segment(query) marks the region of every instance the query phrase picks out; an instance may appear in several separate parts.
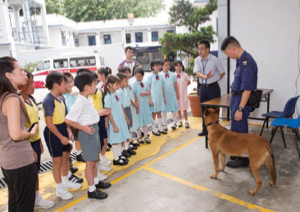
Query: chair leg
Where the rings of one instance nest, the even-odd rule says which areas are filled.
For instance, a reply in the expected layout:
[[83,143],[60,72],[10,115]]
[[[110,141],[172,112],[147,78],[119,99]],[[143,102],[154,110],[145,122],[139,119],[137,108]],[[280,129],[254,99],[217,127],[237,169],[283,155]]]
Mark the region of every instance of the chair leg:
[[268,117],[266,117],[263,123],[262,130],[261,128],[260,137],[262,135],[264,127],[267,121]]
[[299,134],[298,129],[293,129],[293,130],[295,134],[294,138],[295,136],[296,147],[298,152],[299,158],[300,160],[300,151],[298,142],[299,138]]
[[287,146],[285,140],[284,133],[282,127],[280,127],[283,141],[285,149],[286,147],[287,149]]
[[298,129],[292,129],[296,136],[297,140],[300,140]]
[[272,141],[274,137],[274,136],[276,133],[278,127],[276,127],[276,128],[272,130],[271,139],[270,138],[270,143],[272,143]]

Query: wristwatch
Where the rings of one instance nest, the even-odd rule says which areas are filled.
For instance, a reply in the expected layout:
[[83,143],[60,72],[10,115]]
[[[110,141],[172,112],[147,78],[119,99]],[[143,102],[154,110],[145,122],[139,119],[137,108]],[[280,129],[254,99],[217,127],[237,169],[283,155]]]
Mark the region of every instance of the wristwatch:
[[238,111],[243,112],[244,112],[244,108],[240,107],[238,107]]

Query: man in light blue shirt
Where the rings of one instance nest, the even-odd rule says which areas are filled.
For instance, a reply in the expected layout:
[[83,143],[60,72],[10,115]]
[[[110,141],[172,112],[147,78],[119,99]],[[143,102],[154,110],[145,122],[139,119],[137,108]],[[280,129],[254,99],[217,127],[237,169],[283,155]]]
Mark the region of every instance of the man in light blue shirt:
[[[199,91],[200,99],[200,103],[203,102],[208,101],[215,98],[220,97],[221,93],[220,87],[218,81],[224,77],[225,73],[223,66],[221,62],[218,58],[208,52],[210,52],[210,43],[206,40],[201,40],[198,45],[199,55],[194,62],[194,69],[193,73],[195,73],[199,79],[200,86]],[[205,135],[206,130],[203,113],[205,108],[202,106],[202,132],[198,133],[199,137]]]

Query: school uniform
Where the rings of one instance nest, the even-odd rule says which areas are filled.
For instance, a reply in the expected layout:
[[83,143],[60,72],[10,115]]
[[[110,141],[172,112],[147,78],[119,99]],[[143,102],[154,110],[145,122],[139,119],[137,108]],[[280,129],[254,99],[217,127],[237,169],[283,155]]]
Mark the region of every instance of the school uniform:
[[151,98],[153,103],[153,107],[149,107],[151,108],[151,112],[155,113],[163,111],[165,108],[164,100],[163,95],[162,88],[162,80],[159,74],[156,75],[152,72],[148,77],[145,82],[150,85],[151,93]]
[[178,110],[182,111],[183,110],[188,110],[189,108],[188,96],[187,91],[187,84],[190,79],[188,75],[184,72],[182,70],[179,74],[175,73],[177,81],[178,89],[179,99],[177,100],[178,106]]
[[135,81],[132,85],[132,90],[138,99],[140,103],[139,110],[138,118],[139,126],[141,127],[146,126],[150,124],[152,124],[153,121],[151,111],[149,104],[149,102],[148,95],[147,95],[143,97],[140,94],[140,93],[149,91],[149,88],[147,83]]
[[175,82],[177,82],[177,79],[174,73],[173,73],[169,71],[166,73],[162,72],[161,71],[159,75],[162,80],[162,83],[164,91],[165,98],[166,100],[165,109],[162,111],[163,113],[174,112],[178,110],[178,106],[177,102],[176,93],[174,85]]
[[30,123],[26,121],[25,124],[26,129],[29,129],[34,123],[38,123],[36,125],[36,130],[35,134],[30,137],[29,140],[32,147],[35,152],[36,152],[37,156],[37,161],[36,163],[38,172],[40,170],[41,152],[40,142],[41,142],[40,138],[39,129],[39,123],[38,108],[35,101],[32,97],[28,97],[28,101],[25,101],[25,104],[28,115],[30,119]]
[[[131,104],[130,103],[130,107],[132,116],[132,126],[130,128],[130,132],[135,132],[139,127],[138,115],[135,107]],[[134,94],[132,89],[132,85],[128,85],[125,89],[128,94],[129,99],[134,102],[135,102],[135,99]]]
[[[65,121],[65,117],[67,113],[67,110],[63,97],[56,98],[50,93],[48,93],[44,99],[43,102],[43,106],[44,117],[45,119],[48,115],[53,117],[53,123],[58,130],[63,136],[68,138],[67,126],[64,121]],[[48,128],[47,125],[44,130],[44,136],[47,147],[52,158],[53,157],[61,157],[63,152],[70,152],[71,148],[70,144],[64,145],[61,143],[60,139],[53,134]]]
[[83,159],[86,161],[95,161],[99,158],[99,154],[101,150],[101,146],[99,140],[100,140],[99,135],[98,123],[100,118],[96,110],[95,109],[93,104],[91,100],[79,94],[78,97],[73,105],[71,109],[68,113],[66,117],[66,119],[80,124],[84,126],[90,124],[95,128],[95,132],[91,135],[83,131],[79,130],[79,138],[81,146],[83,153]]
[[129,119],[130,123],[128,126],[128,128],[132,127],[132,115],[130,107],[131,103],[129,98],[128,95],[127,90],[126,92],[125,88],[123,89],[119,88],[116,92],[122,105],[123,105],[123,107],[128,119]]
[[[64,96],[67,109],[67,111],[70,111],[70,109],[76,100],[77,99],[77,95],[75,96],[68,93],[66,93],[62,95]],[[78,140],[78,129],[76,129],[72,127],[70,127],[74,136],[74,140]]]
[[109,120],[108,137],[108,142],[112,144],[118,144],[123,142],[130,138],[130,136],[128,128],[121,105],[122,105],[118,96],[116,93],[110,93],[108,92],[104,99],[105,108],[109,108],[111,110],[111,114],[114,121],[116,125],[119,129],[119,132],[114,132],[114,130],[113,126]]

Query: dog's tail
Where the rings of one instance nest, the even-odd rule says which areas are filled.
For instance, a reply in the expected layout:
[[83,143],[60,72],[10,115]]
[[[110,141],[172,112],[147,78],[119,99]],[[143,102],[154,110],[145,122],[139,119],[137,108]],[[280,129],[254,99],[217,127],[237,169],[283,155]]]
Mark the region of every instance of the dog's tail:
[[275,162],[273,150],[271,144],[266,140],[267,144],[266,147],[269,154],[266,160],[266,165],[268,170],[270,174],[270,176],[272,180],[273,181],[269,183],[273,186],[277,185],[276,184],[277,177],[275,167]]

